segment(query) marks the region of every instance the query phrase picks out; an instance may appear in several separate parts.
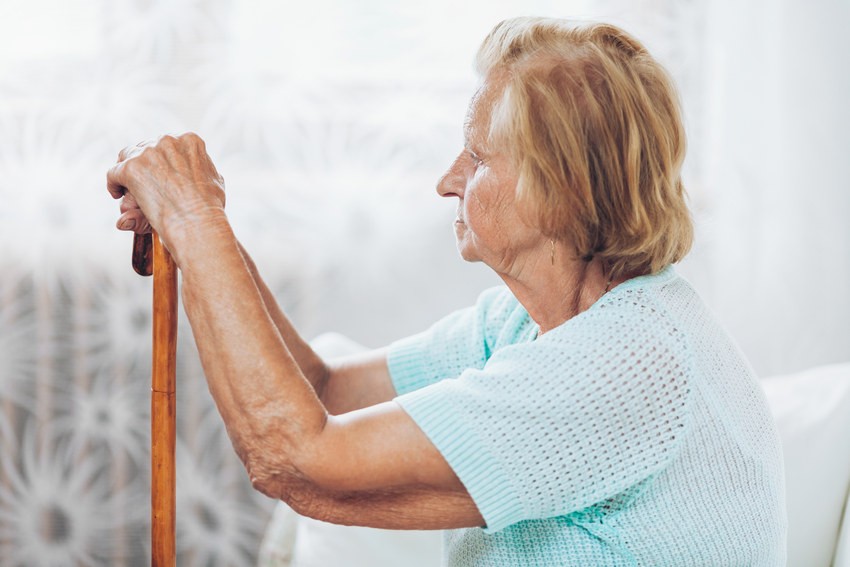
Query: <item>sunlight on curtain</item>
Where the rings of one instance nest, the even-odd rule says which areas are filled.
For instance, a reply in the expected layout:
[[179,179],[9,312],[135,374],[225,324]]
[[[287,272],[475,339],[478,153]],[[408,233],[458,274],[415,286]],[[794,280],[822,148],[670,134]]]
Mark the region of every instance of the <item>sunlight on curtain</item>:
[[[228,184],[228,216],[280,301],[307,337],[332,329],[374,346],[420,330],[450,310],[467,304],[496,279],[480,266],[464,265],[456,256],[451,228],[455,204],[436,198],[434,184],[461,144],[463,115],[476,83],[470,64],[478,43],[500,18],[528,14],[613,20],[638,35],[670,69],[682,92],[690,144],[685,173],[698,225],[698,245],[682,268],[727,324],[761,373],[783,372],[850,357],[850,298],[850,236],[847,161],[850,52],[840,43],[850,19],[846,2],[763,1],[741,6],[728,0],[431,1],[427,2],[321,0],[305,3],[262,0],[5,0],[0,6],[0,559],[2,565],[134,565],[147,563],[150,282],[137,277],[129,267],[130,236],[114,231],[117,208],[104,191],[104,173],[122,147],[167,132],[198,131]],[[207,392],[187,323],[181,319],[178,364],[178,540],[180,565],[249,565],[253,560],[271,503],[251,490]]]

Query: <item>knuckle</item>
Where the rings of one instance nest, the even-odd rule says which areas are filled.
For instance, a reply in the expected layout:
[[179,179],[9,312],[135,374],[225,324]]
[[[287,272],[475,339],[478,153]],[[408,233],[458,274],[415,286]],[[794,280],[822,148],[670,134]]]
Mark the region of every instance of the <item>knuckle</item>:
[[181,135],[181,139],[186,141],[186,142],[195,146],[201,149],[205,149],[205,142],[196,132],[192,131],[188,131]]
[[146,148],[129,159],[123,162],[123,169],[126,174],[132,177],[139,173],[139,169],[143,167],[143,163],[150,151]]
[[126,146],[119,151],[118,156],[118,160],[119,162],[127,160],[133,157],[139,152],[140,147],[142,147],[142,143],[135,145],[130,145]]
[[122,162],[122,172],[129,177],[133,177],[137,171],[138,165],[138,157],[126,160]]
[[159,147],[169,149],[167,148],[172,148],[178,144],[178,138],[170,134],[166,134],[159,137],[156,145]]

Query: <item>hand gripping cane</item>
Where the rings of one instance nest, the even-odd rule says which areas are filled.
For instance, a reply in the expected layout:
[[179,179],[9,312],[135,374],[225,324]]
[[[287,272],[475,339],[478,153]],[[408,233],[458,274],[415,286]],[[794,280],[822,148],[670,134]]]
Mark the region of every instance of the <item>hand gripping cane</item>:
[[151,493],[152,515],[151,538],[151,563],[153,567],[174,567],[176,562],[175,537],[175,458],[176,414],[175,409],[177,314],[177,268],[172,258],[155,232],[146,235],[135,234],[132,260],[134,271],[143,276],[153,275],[153,345],[151,403]]

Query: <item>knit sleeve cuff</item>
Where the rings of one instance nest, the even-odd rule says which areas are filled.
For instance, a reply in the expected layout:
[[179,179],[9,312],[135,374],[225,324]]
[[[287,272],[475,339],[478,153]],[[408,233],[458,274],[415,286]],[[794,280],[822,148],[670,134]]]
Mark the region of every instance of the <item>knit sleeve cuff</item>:
[[455,380],[447,380],[406,394],[394,399],[410,416],[441,453],[467,490],[485,521],[484,533],[494,533],[525,518],[526,514],[509,477],[495,455],[488,451],[472,426],[465,422],[463,411],[454,407],[454,400],[459,399],[452,392],[459,382]]

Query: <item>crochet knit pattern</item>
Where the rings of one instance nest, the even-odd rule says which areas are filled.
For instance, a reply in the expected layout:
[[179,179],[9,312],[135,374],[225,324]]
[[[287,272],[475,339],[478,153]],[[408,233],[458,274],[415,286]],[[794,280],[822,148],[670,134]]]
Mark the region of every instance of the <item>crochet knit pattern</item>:
[[748,364],[688,283],[670,267],[657,274],[631,279],[607,293],[589,309],[540,337],[535,323],[506,287],[484,291],[475,306],[448,316],[426,332],[392,344],[388,360],[399,403],[430,438],[464,484],[485,519],[486,527],[446,531],[444,557],[449,566],[562,566],[645,565],[660,566],[785,565],[785,519],[784,482],[780,441],[762,392]]

